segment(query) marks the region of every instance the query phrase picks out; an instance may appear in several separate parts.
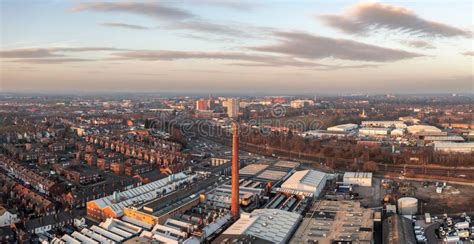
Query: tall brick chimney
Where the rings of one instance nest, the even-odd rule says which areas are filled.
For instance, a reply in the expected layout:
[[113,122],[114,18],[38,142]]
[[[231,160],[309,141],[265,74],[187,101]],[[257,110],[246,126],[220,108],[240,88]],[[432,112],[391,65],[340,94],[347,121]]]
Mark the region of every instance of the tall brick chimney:
[[238,219],[240,217],[239,210],[240,212],[239,201],[239,164],[238,155],[239,133],[238,123],[233,121],[232,125],[232,166],[231,171],[232,169],[232,179],[231,177],[232,184],[231,207],[231,213],[234,219]]

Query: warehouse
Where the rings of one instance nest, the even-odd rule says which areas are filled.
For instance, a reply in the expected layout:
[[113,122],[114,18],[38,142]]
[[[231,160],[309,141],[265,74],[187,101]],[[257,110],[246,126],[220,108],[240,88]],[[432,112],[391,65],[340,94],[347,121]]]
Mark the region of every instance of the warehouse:
[[254,176],[260,173],[270,166],[267,164],[250,164],[239,170],[239,175],[246,176]]
[[314,243],[323,244],[346,243],[373,243],[374,217],[373,209],[368,209],[361,207],[360,202],[350,201],[325,201],[317,201],[306,215],[290,242],[291,243]]
[[117,219],[109,218],[103,222],[98,225],[94,225],[90,227],[84,228],[79,232],[75,230],[71,235],[65,234],[61,238],[55,237],[50,243],[58,243],[62,244],[69,243],[120,243],[134,237],[139,235],[142,232],[143,228],[127,222]]
[[358,126],[357,124],[340,124],[342,125],[338,125],[330,127],[327,128],[327,131],[340,132],[348,132],[353,130],[359,127]]
[[359,130],[359,135],[374,136],[384,136],[388,135],[388,134],[390,130],[389,128],[362,128],[360,129]]
[[392,128],[405,128],[408,126],[402,121],[362,121],[361,126],[364,127],[375,127]]
[[279,191],[291,193],[297,195],[305,195],[317,197],[321,192],[326,184],[327,178],[327,174],[319,171],[313,170],[305,170],[301,171],[297,171],[283,183]]
[[[288,243],[290,238],[297,228],[301,218],[299,214],[276,209],[257,209],[250,213],[242,213],[239,220],[231,226],[220,236],[211,243]],[[253,241],[246,241],[244,242],[245,238],[251,236]]]
[[470,153],[474,152],[474,142],[457,143],[453,142],[434,142],[434,150],[438,152],[446,152],[465,153]]
[[346,172],[343,177],[343,183],[347,185],[353,185],[366,186],[371,187],[372,185],[372,173],[368,172]]
[[436,142],[440,141],[445,142],[463,142],[465,141],[463,137],[459,136],[425,136],[424,139],[425,143]]
[[404,129],[395,129],[391,131],[390,134],[390,135],[395,137],[396,136],[403,136],[405,133]]
[[412,125],[414,126],[409,126],[407,129],[408,133],[412,134],[427,133],[441,133],[442,131],[438,128],[434,126],[426,125]]
[[112,195],[91,201],[87,202],[87,216],[96,220],[104,220],[111,217],[115,218],[123,216],[123,209],[132,205],[135,203],[144,203],[157,198],[161,194],[169,193],[175,190],[177,185],[184,183],[188,183],[192,182],[196,179],[197,175],[187,175],[181,172],[177,174],[171,175],[167,178],[161,179],[148,184],[133,188],[123,192],[116,192]]

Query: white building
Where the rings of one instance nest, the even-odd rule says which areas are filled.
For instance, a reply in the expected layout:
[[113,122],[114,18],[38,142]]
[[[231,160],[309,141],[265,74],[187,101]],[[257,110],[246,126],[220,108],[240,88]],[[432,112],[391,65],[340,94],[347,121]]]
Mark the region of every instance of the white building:
[[474,142],[457,143],[451,142],[443,142],[437,141],[433,143],[434,145],[434,150],[440,152],[460,153],[470,153],[474,152]]
[[122,220],[110,218],[103,222],[98,225],[94,225],[90,227],[84,228],[79,232],[77,230],[70,235],[64,235],[60,238],[55,237],[51,242],[52,243],[109,243],[121,243],[131,238],[139,235],[143,230],[143,228]]
[[390,134],[392,136],[403,136],[405,132],[404,129],[395,129],[391,131]]
[[281,191],[287,191],[289,190],[296,194],[301,194],[306,195],[308,194],[315,197],[319,196],[325,185],[327,180],[327,175],[326,173],[314,170],[303,170],[296,172],[284,182],[281,186]]
[[374,127],[391,128],[407,128],[407,125],[402,121],[362,121],[361,126],[364,127]]
[[407,129],[408,133],[412,134],[425,133],[438,133],[442,132],[440,129],[434,126],[426,125],[412,125],[414,126],[409,126]]
[[343,177],[343,183],[347,185],[351,185],[370,186],[368,187],[372,186],[372,173],[368,172],[346,172]]
[[359,135],[374,136],[387,136],[390,131],[390,129],[388,128],[376,128],[367,127],[363,128],[360,128],[359,131]]
[[13,213],[13,211],[10,211],[5,208],[2,206],[0,206],[0,227],[8,226],[19,221],[19,219],[16,213]]
[[294,100],[290,102],[290,106],[293,108],[297,108],[296,109],[314,105],[314,101],[310,100]]
[[221,238],[236,236],[245,236],[250,235],[274,243],[288,243],[292,235],[298,226],[301,219],[300,214],[277,209],[257,209],[250,213],[242,213],[239,220],[232,225],[223,233]]
[[299,134],[304,137],[317,138],[332,138],[334,137],[339,138],[343,138],[349,136],[351,136],[355,133],[351,132],[342,132],[336,131],[318,130],[312,130],[310,131],[306,131],[302,133]]
[[357,128],[358,128],[358,126],[357,124],[353,124],[349,123],[350,124],[343,124],[330,127],[327,128],[327,131],[342,132],[348,132],[353,130]]
[[235,98],[231,98],[226,101],[225,105],[227,108],[227,113],[229,118],[234,118],[238,117],[239,113],[239,100]]

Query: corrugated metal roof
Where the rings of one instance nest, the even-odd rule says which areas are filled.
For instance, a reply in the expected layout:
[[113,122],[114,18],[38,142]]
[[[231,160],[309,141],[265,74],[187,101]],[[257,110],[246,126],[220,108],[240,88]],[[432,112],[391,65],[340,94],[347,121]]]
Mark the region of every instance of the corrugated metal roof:
[[326,173],[314,170],[304,170],[302,171],[298,171],[296,172],[282,184],[281,188],[285,189],[292,189],[302,191],[309,191],[314,192],[318,186],[324,182],[326,178]]

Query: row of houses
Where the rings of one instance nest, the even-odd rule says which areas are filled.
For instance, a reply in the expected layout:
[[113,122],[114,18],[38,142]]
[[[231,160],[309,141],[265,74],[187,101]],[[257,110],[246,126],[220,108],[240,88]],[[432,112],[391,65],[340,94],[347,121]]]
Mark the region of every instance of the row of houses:
[[38,174],[34,171],[11,159],[6,157],[5,155],[0,155],[0,167],[7,172],[12,176],[22,181],[27,185],[29,185],[39,192],[47,195],[60,194],[63,190],[63,186],[59,183],[49,179],[48,178]]
[[[120,141],[119,139],[110,139],[105,137],[95,136],[86,136],[86,142],[102,147],[102,148],[111,150],[121,154],[128,158],[137,159],[152,164],[156,164],[162,166],[167,166],[187,162],[188,156],[180,152],[181,146],[180,144],[175,143],[162,140],[159,145],[153,146],[144,145],[143,143],[129,142]],[[109,166],[113,162],[105,160],[103,163]],[[99,148],[98,148],[93,151],[98,152]],[[99,164],[99,160],[97,158],[97,164]]]

